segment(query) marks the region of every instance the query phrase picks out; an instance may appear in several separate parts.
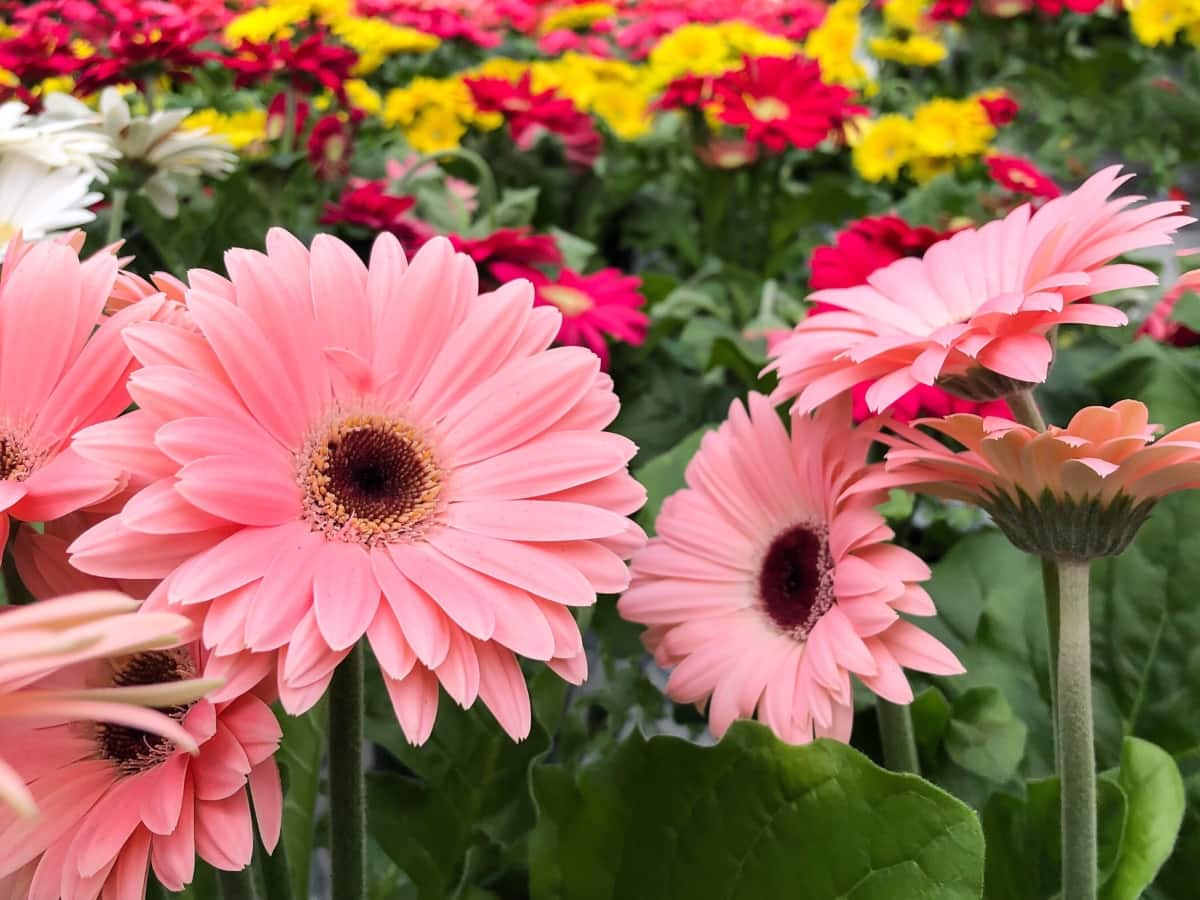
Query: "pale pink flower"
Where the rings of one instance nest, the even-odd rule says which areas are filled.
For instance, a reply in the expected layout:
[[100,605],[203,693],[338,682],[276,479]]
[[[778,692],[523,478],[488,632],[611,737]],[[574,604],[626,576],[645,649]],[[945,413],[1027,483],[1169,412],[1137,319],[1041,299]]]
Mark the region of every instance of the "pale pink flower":
[[601,431],[617,414],[618,401],[593,352],[577,347],[551,348],[562,318],[553,306],[534,308],[531,285],[519,280],[478,296],[476,266],[441,237],[433,239],[408,262],[394,237],[380,236],[367,266],[341,241],[320,235],[309,250],[284,231],[272,230],[265,254],[235,249],[226,258],[232,280],[194,270],[185,299],[195,330],[167,323],[144,323],[127,330],[128,343],[145,366],[130,381],[139,410],[81,433],[74,444],[85,457],[125,466],[142,488],[117,515],[85,533],[71,547],[73,565],[96,576],[164,579],[148,602],[195,611],[214,658],[207,671],[237,681],[239,666],[275,667],[281,700],[288,711],[301,712],[319,699],[338,664],[365,634],[377,657],[400,724],[414,743],[427,739],[435,719],[439,682],[461,706],[481,698],[511,735],[522,738],[530,727],[529,697],[515,654],[541,660],[575,684],[586,676],[586,657],[571,609],[627,586],[625,559],[645,538],[627,517],[645,498],[625,467],[637,448],[623,437]]
[[81,261],[73,242],[48,242],[30,245],[15,237],[0,269],[0,544],[7,540],[11,519],[46,522],[113,496],[125,486],[124,477],[119,467],[82,458],[69,445],[75,430],[116,416],[131,403],[125,383],[135,364],[120,333],[126,325],[152,317],[161,305],[161,298],[134,304],[96,327],[117,275],[118,260],[106,251]]
[[1155,275],[1143,267],[1111,262],[1128,251],[1170,243],[1173,231],[1195,220],[1178,214],[1183,205],[1172,200],[1131,208],[1140,197],[1108,198],[1129,176],[1119,176],[1119,166],[1098,173],[1073,193],[1047,202],[1033,214],[1027,205],[978,229],[965,229],[929,248],[922,258],[903,258],[869,275],[867,285],[818,291],[810,298],[842,309],[803,320],[778,348],[769,369],[780,374],[774,400],[796,397],[795,412],[807,412],[865,380],[875,381],[866,397],[869,408],[878,412],[918,385],[938,385],[975,401],[995,399],[1045,380],[1053,356],[1047,333],[1063,324],[1123,325],[1127,317],[1114,307],[1076,302],[1102,292],[1156,283]]
[[[19,762],[9,735],[36,725],[63,718],[104,722],[141,729],[178,740],[186,749],[195,750],[195,743],[170,718],[140,706],[152,705],[158,696],[153,690],[90,691],[54,681],[57,672],[88,660],[102,660],[144,650],[171,645],[189,624],[184,617],[170,613],[136,614],[138,602],[112,591],[76,594],[21,607],[0,607],[0,800],[12,806],[18,815],[31,815],[35,809],[34,798],[11,763]],[[169,688],[184,700],[198,696],[210,684],[193,682]]]
[[[179,724],[195,756],[170,739],[144,732],[138,724],[81,725],[64,716],[60,722],[4,734],[4,747],[42,813],[30,821],[0,814],[0,896],[15,897],[24,888],[30,898],[141,900],[151,866],[161,885],[177,892],[192,880],[197,855],[219,870],[237,871],[250,864],[253,847],[250,793],[266,850],[272,851],[280,834],[282,795],[274,756],[282,733],[268,704],[251,692],[222,704],[206,699],[181,703],[163,693],[161,712]],[[200,668],[198,645],[139,652],[108,663],[77,667],[64,682],[82,689],[119,691],[192,679]]]
[[864,458],[875,434],[873,427],[851,428],[847,403],[835,403],[810,417],[793,417],[791,438],[767,398],[752,393],[748,412],[735,400],[728,420],[705,439],[686,471],[687,488],[666,499],[656,524],[657,536],[633,559],[633,583],[617,607],[624,618],[650,626],[643,639],[661,667],[672,669],[666,691],[678,703],[708,703],[709,727],[719,737],[735,719],[758,715],[781,739],[800,744],[816,737],[849,738],[853,716],[852,674],[880,696],[900,704],[911,702],[913,694],[902,667],[944,675],[963,671],[948,648],[898,614],[934,615],[934,604],[918,583],[930,577],[930,570],[915,554],[886,542],[893,536],[875,507],[882,493],[852,491],[867,471]]
[[872,476],[867,483],[875,487],[912,487],[926,493],[972,502],[988,511],[1016,547],[1047,557],[1085,559],[1119,553],[1126,547],[1157,501],[1172,492],[1200,487],[1200,423],[1189,424],[1153,440],[1160,427],[1150,424],[1146,405],[1133,400],[1121,400],[1112,407],[1088,407],[1076,413],[1066,427],[1049,426],[1044,432],[1004,419],[965,414],[916,421],[961,445],[959,452],[911,426],[894,423],[885,473]]

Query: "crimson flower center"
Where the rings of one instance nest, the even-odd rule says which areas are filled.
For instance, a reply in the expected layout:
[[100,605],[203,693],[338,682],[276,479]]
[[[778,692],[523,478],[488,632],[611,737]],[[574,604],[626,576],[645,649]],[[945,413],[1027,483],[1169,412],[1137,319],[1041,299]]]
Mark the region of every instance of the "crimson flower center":
[[780,533],[772,542],[761,564],[758,587],[762,608],[777,628],[798,640],[804,640],[834,602],[832,557],[829,550],[827,529],[796,525]]
[[311,440],[299,457],[299,482],[304,492],[305,516],[313,528],[333,539],[372,545],[418,539],[435,517],[444,477],[428,441],[417,429],[402,420],[370,415],[350,415],[338,421]]
[[[123,776],[135,775],[155,767],[170,757],[175,749],[174,743],[167,738],[129,726],[106,723],[96,725],[96,739],[99,755],[113,763]],[[132,687],[178,682],[196,677],[196,667],[190,652],[184,648],[159,651],[146,651],[125,658],[118,663],[112,677],[113,687]],[[157,709],[161,713],[181,722],[192,705],[185,704]]]

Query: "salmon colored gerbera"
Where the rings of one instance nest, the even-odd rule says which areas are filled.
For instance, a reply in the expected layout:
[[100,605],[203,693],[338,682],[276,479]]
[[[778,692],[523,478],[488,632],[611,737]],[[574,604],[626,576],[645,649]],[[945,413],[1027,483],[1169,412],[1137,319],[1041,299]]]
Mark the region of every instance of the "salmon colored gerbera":
[[30,245],[15,237],[0,270],[0,545],[9,538],[10,518],[44,523],[113,496],[125,486],[121,468],[83,458],[69,446],[74,430],[115,417],[130,404],[125,382],[135,363],[120,334],[125,325],[152,317],[162,305],[162,297],[151,297],[128,307],[97,326],[116,280],[119,261],[110,253],[101,253],[81,262],[75,242],[48,242]]
[[625,559],[645,538],[626,517],[643,503],[644,491],[626,472],[636,446],[602,430],[617,414],[618,401],[593,352],[573,347],[550,349],[562,317],[553,307],[534,308],[532,286],[521,280],[479,296],[475,264],[441,237],[428,242],[409,264],[395,237],[379,237],[367,268],[345,243],[320,235],[309,250],[285,231],[271,231],[265,254],[235,249],[226,256],[232,280],[194,271],[185,298],[192,325],[151,322],[127,330],[127,339],[144,366],[130,381],[139,410],[81,433],[75,445],[85,457],[127,466],[140,489],[117,515],[86,532],[71,547],[73,565],[101,577],[164,579],[149,602],[197,610],[219,672],[234,680],[234,661],[256,654],[253,665],[267,665],[274,654],[284,708],[298,713],[319,699],[336,666],[364,634],[373,648],[402,727],[414,743],[429,737],[440,685],[464,707],[480,697],[510,734],[522,738],[530,727],[529,696],[514,653],[543,661],[576,684],[587,672],[581,636],[569,610],[627,586]]
[[939,641],[898,615],[934,615],[934,604],[919,584],[931,571],[914,554],[886,542],[893,535],[875,508],[880,493],[851,491],[867,470],[864,458],[876,432],[869,426],[852,430],[847,405],[839,402],[809,417],[794,417],[791,438],[765,396],[751,394],[748,413],[735,401],[728,421],[707,436],[686,471],[687,488],[666,500],[656,524],[658,535],[633,561],[633,584],[618,602],[623,617],[650,626],[643,639],[661,666],[672,669],[666,693],[680,703],[709,702],[709,727],[719,737],[735,718],[757,715],[783,739],[798,744],[816,737],[849,738],[853,715],[851,673],[882,697],[897,703],[910,703],[913,694],[901,666],[942,675],[962,672],[959,662]]
[[866,401],[873,411],[881,411],[916,386],[937,384],[974,401],[997,399],[1045,380],[1053,356],[1047,333],[1061,324],[1123,325],[1127,318],[1113,307],[1075,302],[1106,291],[1156,283],[1155,275],[1141,267],[1111,262],[1131,250],[1170,243],[1173,231],[1195,220],[1178,214],[1183,204],[1168,200],[1130,209],[1138,197],[1108,198],[1129,176],[1120,176],[1116,166],[1094,175],[1074,193],[1048,201],[1034,214],[1027,205],[978,229],[966,229],[931,247],[921,259],[901,259],[873,273],[864,286],[816,292],[811,299],[845,310],[805,319],[777,349],[769,370],[778,371],[780,382],[773,399],[796,398],[795,412],[807,412],[865,380],[874,380]]
[[189,623],[184,617],[170,613],[136,614],[138,602],[112,591],[98,591],[67,596],[26,606],[0,609],[0,779],[0,800],[12,806],[20,816],[35,812],[34,798],[10,763],[19,760],[13,753],[12,734],[43,722],[65,718],[103,722],[115,727],[136,728],[175,740],[187,750],[196,750],[195,742],[171,718],[141,706],[161,704],[165,689],[174,703],[194,699],[213,683],[195,682],[147,688],[125,687],[119,690],[87,690],[52,679],[56,672],[90,660],[101,660],[174,644]]
[[[19,819],[0,813],[0,897],[137,900],[144,896],[150,866],[163,887],[177,892],[193,879],[196,855],[218,869],[236,872],[251,863],[253,839],[249,794],[253,793],[254,809],[265,848],[272,851],[279,837],[282,809],[280,778],[273,757],[282,733],[268,704],[250,692],[230,702],[160,700],[164,714],[182,726],[194,757],[169,739],[145,732],[136,724],[81,725],[66,718],[46,726],[4,733],[4,747],[42,811],[37,819]],[[118,691],[191,679],[200,668],[198,645],[139,652],[110,662],[78,668],[66,682],[83,689]]]
[[1110,408],[1089,407],[1079,411],[1065,428],[1050,426],[1044,433],[1004,419],[964,415],[918,421],[963,446],[959,453],[910,426],[896,424],[884,474],[870,479],[873,486],[910,486],[935,495],[965,500],[988,510],[1005,534],[1018,548],[1047,557],[1083,560],[1122,552],[1157,501],[1171,492],[1200,487],[1200,423],[1192,423],[1154,440],[1159,427],[1148,424],[1148,410],[1140,401],[1122,400]]

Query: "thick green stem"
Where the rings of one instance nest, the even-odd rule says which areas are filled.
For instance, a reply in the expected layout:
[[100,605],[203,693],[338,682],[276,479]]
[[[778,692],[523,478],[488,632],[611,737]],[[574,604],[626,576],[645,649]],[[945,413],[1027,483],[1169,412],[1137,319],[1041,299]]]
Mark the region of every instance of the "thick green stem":
[[329,746],[332,879],[332,895],[340,900],[365,900],[366,830],[365,783],[363,765],[364,653],[360,642],[336,669],[330,688]]
[[906,705],[898,705],[877,696],[876,701],[877,716],[882,740],[885,762],[888,768],[898,772],[908,772],[919,774],[920,768],[910,707]]
[[285,103],[283,129],[281,136],[281,152],[285,154],[291,153],[295,145],[297,112],[297,98],[294,90],[289,84],[284,91],[284,99]]
[[[1049,652],[1048,670],[1051,717],[1054,727],[1053,735],[1056,757],[1058,761],[1060,740],[1057,724],[1057,696],[1056,687],[1059,658],[1060,603],[1058,574],[1055,562],[1043,559],[1042,566],[1043,590]],[[1039,431],[1045,431],[1046,424],[1031,389],[1008,396],[1007,401],[1017,421]]]
[[115,188],[112,195],[106,241],[109,245],[121,240],[128,192],[125,188]]
[[1005,398],[1014,415],[1016,421],[1038,431],[1045,431],[1046,424],[1034,398],[1032,390],[1028,390],[1015,393]]
[[218,871],[217,876],[220,887],[222,900],[257,900],[252,869],[250,866],[236,872]]
[[147,108],[147,115],[154,113],[157,100],[157,75],[151,74],[146,76],[142,84],[142,89],[143,95]]
[[1097,888],[1097,831],[1096,784],[1091,687],[1089,608],[1089,562],[1061,560],[1057,563],[1061,608],[1059,652],[1058,711],[1060,773],[1062,797],[1062,862],[1063,900],[1095,900]]

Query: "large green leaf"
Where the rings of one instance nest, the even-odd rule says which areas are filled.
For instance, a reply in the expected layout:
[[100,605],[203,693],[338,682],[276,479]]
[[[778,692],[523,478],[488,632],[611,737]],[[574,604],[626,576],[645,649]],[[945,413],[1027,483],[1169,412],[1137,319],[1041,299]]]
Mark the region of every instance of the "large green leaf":
[[785,745],[758,723],[741,722],[715,747],[703,747],[672,737],[643,738],[635,733],[608,757],[573,774],[553,766],[535,769],[534,788],[540,814],[531,847],[531,883],[533,900],[655,900],[678,897],[760,900],[771,897],[802,897],[806,900],[894,900],[901,897],[928,900],[977,900],[982,887],[983,847],[980,824],[968,807],[923,780],[882,770],[852,748],[825,740],[801,747]]
[[1185,800],[1183,779],[1173,758],[1155,744],[1129,737],[1123,744],[1121,763],[1116,778],[1125,795],[1127,804],[1124,832],[1113,873],[1101,890],[1101,900],[1137,900],[1171,854],[1183,819]]
[[370,830],[378,845],[414,883],[422,900],[447,900],[465,895],[480,859],[488,857],[488,870],[502,871],[506,865],[501,850],[527,832],[533,824],[533,810],[528,788],[528,771],[532,761],[545,753],[550,740],[537,722],[529,739],[515,744],[480,706],[467,710],[443,701],[431,739],[419,749],[407,745],[384,701],[374,705],[367,722],[368,737],[389,750],[410,771],[369,773],[368,792]]

